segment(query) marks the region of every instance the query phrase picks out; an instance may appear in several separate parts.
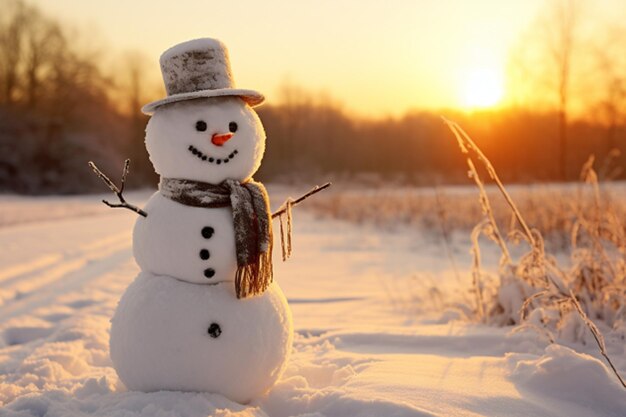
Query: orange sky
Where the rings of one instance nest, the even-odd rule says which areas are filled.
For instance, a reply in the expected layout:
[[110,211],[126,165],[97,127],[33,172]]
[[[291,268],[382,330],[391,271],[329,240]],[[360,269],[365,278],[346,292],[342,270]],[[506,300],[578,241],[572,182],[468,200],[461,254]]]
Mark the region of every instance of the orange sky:
[[[287,80],[312,91],[324,92],[354,111],[364,115],[399,114],[411,108],[427,108],[489,106],[502,101],[510,48],[529,27],[548,0],[394,0],[294,1],[110,0],[106,1],[39,0],[30,2],[90,35],[82,41],[88,45],[102,45],[121,52],[127,49],[141,50],[153,63],[148,78],[158,75],[158,57],[163,50],[181,41],[206,36],[219,38],[229,46],[236,81],[240,87],[256,89],[266,94],[270,103],[277,98],[278,87]],[[598,0],[585,10],[585,18],[608,10],[612,14],[626,16],[626,2],[618,0]]]

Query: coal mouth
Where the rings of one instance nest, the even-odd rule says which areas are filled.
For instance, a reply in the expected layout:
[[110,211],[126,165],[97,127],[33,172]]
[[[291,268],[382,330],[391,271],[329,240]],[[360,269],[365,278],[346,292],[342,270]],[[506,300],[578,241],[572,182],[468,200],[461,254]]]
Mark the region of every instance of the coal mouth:
[[188,148],[189,151],[199,159],[206,162],[219,165],[223,163],[227,163],[231,160],[234,159],[238,152],[237,150],[233,150],[225,159],[224,157],[220,158],[210,156],[201,151],[192,145],[191,144]]

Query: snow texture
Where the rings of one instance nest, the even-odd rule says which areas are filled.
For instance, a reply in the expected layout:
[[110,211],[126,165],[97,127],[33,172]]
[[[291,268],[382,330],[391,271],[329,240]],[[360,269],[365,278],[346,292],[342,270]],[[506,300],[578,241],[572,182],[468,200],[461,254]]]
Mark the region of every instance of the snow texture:
[[[133,236],[133,250],[136,261],[142,270],[157,275],[163,275],[198,284],[213,284],[227,281],[233,283],[237,267],[235,243],[235,234],[231,209],[227,207],[210,209],[187,206],[166,198],[157,192],[150,199],[143,209],[149,214],[146,218],[138,216],[135,224]],[[212,232],[211,238],[206,238],[203,234],[204,227],[210,227]],[[209,280],[204,274],[204,270],[211,268],[215,273]],[[199,253],[204,250],[208,251],[208,259],[203,259]]]
[[[128,390],[115,373],[109,355],[110,320],[122,293],[139,271],[132,258],[130,230],[136,216],[129,212],[105,211],[92,215],[87,210],[100,196],[85,196],[82,209],[78,198],[32,198],[0,196],[0,207],[14,216],[15,224],[0,228],[0,388],[0,415],[13,417],[48,416],[288,416],[452,416],[624,417],[624,396],[594,346],[573,346],[579,353],[560,345],[549,346],[533,332],[512,332],[510,328],[492,328],[453,319],[463,314],[451,309],[443,312],[433,288],[449,297],[462,299],[470,285],[468,242],[456,238],[453,249],[467,281],[457,282],[438,239],[407,229],[393,232],[313,218],[302,205],[294,213],[294,254],[288,263],[276,263],[275,275],[291,305],[295,334],[293,350],[283,374],[271,390],[244,406],[218,394],[170,391],[145,393]],[[626,370],[626,356],[623,340],[607,340],[608,349],[622,373]],[[309,186],[291,190],[269,187],[269,193],[276,204],[288,194],[301,195]],[[484,247],[485,265],[497,267],[498,252]],[[149,197],[130,193],[128,200],[136,203]],[[41,207],[49,207],[53,221],[45,219]],[[25,223],[16,217],[19,213],[31,222]]]
[[235,96],[240,98],[251,106],[260,105],[264,100],[264,96],[254,90],[242,89],[236,89],[227,48],[223,43],[216,39],[202,38],[181,43],[169,49],[162,54],[160,60],[160,65],[167,94],[166,98],[145,105],[141,110],[149,115],[159,107],[178,102],[206,97],[214,97]]
[[586,408],[589,415],[600,415],[623,416],[626,411],[626,397],[623,389],[617,380],[600,360],[583,353],[578,353],[567,347],[558,345],[551,345],[546,348],[544,354],[540,356],[534,355],[510,354],[508,358],[512,369],[512,380],[516,381],[520,388],[536,395],[545,392],[552,392],[553,400],[560,400],[575,412],[576,409],[582,410]]
[[[215,97],[181,102],[159,108],[148,122],[146,133],[146,147],[155,170],[159,175],[170,178],[188,179],[217,184],[228,178],[242,181],[252,176],[259,167],[265,148],[265,131],[256,113],[240,99],[235,97]],[[231,121],[237,124],[237,129],[231,139],[221,146],[214,145],[211,139],[213,134],[228,134]],[[195,124],[200,121],[206,122],[206,130],[198,131]],[[191,145],[204,155],[195,154],[190,150]],[[202,156],[208,157],[203,161]]]
[[160,64],[166,88],[168,95],[192,92],[200,90],[230,88],[234,87],[233,77],[230,66],[230,62],[226,46],[217,39],[201,38],[179,44],[165,51],[160,58]]
[[245,403],[265,393],[275,382],[281,374],[291,348],[293,332],[291,318],[286,299],[276,283],[261,295],[241,300],[236,298],[233,286],[230,282],[213,285],[195,285],[167,277],[142,272],[125,292],[112,320],[111,331],[111,358],[122,381],[129,390],[149,392],[165,390],[219,393],[237,402]]

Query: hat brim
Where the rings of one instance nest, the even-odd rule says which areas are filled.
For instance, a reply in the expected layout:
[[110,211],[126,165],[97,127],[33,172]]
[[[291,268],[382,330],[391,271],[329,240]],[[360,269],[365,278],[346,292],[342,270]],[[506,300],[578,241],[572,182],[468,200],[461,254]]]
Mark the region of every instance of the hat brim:
[[151,115],[158,107],[169,104],[193,99],[213,97],[223,97],[234,96],[239,97],[252,107],[260,105],[266,98],[260,93],[253,90],[239,89],[234,89],[224,88],[226,89],[203,90],[186,93],[175,94],[160,100],[152,102],[143,106],[141,110],[145,115]]

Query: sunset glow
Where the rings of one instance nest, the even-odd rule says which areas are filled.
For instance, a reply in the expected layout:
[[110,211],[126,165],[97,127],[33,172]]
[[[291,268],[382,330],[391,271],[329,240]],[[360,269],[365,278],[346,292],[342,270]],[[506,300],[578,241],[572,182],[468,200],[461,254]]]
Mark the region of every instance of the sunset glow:
[[[158,63],[159,54],[176,43],[200,37],[213,37],[223,40],[229,47],[236,82],[240,87],[258,90],[266,96],[268,104],[281,102],[281,86],[288,82],[314,95],[330,97],[350,112],[366,116],[400,115],[412,109],[483,108],[498,104],[512,92],[503,90],[503,78],[507,78],[507,67],[514,56],[514,48],[530,31],[539,14],[546,6],[546,0],[511,1],[485,0],[466,1],[400,0],[384,5],[372,0],[301,2],[266,1],[206,2],[195,0],[182,0],[174,3],[162,0],[111,1],[107,2],[64,0],[32,0],[43,10],[76,27],[81,33],[81,43],[89,50],[108,50],[107,55],[101,57],[102,64],[111,68],[123,65],[123,53],[140,54],[145,64],[142,79],[149,83],[152,96],[162,94],[162,83]],[[619,0],[599,0],[589,4],[588,10],[608,21],[626,19],[626,3]],[[595,28],[580,27],[581,31]],[[538,90],[533,90],[533,100]]]
[[[534,17],[541,2],[537,0],[522,2],[504,2],[489,0],[437,2],[433,1],[397,1],[384,6],[372,0],[339,2],[325,1],[306,3],[271,0],[262,3],[247,1],[211,3],[189,0],[173,3],[160,0],[115,1],[107,2],[60,0],[53,2],[34,0],[45,10],[87,29],[86,43],[108,42],[111,51],[140,51],[146,60],[146,78],[161,86],[157,56],[170,46],[188,39],[208,36],[222,39],[229,47],[236,82],[240,87],[255,89],[266,95],[269,103],[281,101],[280,88],[287,81],[313,94],[324,94],[345,105],[347,110],[367,116],[400,115],[410,109],[436,109],[460,106],[456,70],[467,72],[474,64],[477,50],[488,51],[489,64],[504,67],[510,46]],[[479,105],[494,98],[492,91],[482,98],[473,97],[469,102]]]
[[502,99],[504,92],[504,84],[502,75],[497,70],[488,68],[478,68],[469,70],[465,75],[462,96],[462,105],[467,108],[485,108],[497,105]]

